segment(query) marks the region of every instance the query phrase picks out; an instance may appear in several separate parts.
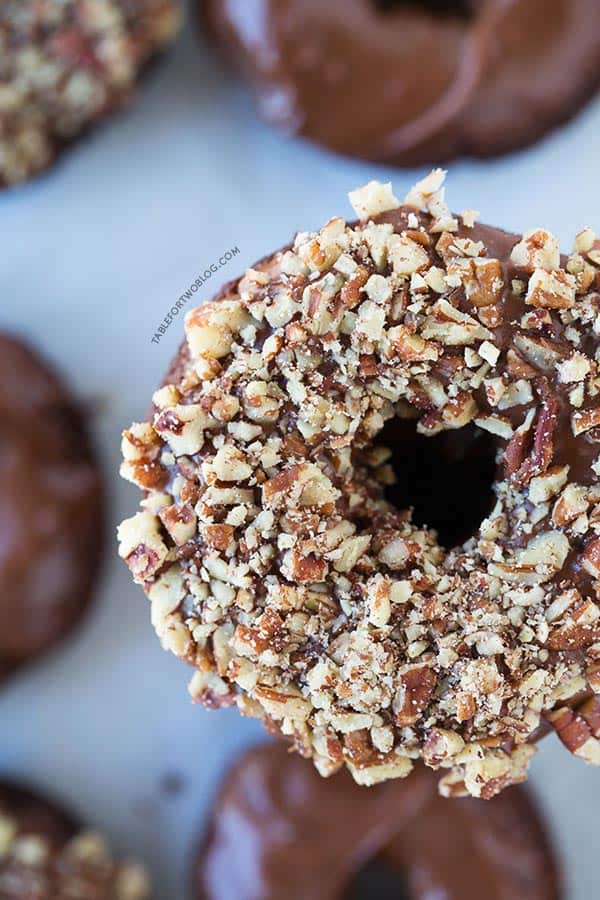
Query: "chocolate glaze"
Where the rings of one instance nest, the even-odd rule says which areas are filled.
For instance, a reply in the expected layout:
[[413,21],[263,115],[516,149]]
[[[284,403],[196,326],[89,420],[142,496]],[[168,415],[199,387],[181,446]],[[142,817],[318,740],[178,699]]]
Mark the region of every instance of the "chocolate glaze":
[[280,745],[266,745],[250,751],[228,775],[215,804],[207,834],[194,865],[193,883],[196,900],[340,900],[357,896],[355,875],[363,870],[360,880],[368,892],[358,896],[381,897],[375,888],[373,862],[383,864],[397,875],[396,897],[411,900],[482,900],[557,900],[561,894],[557,866],[546,834],[526,790],[512,787],[491,802],[472,800],[442,800],[437,793],[435,775],[420,767],[408,779],[366,789],[358,787],[345,772],[323,780],[309,764]]
[[103,531],[102,490],[100,475],[91,447],[84,418],[67,389],[50,369],[29,349],[11,337],[0,335],[0,677],[48,648],[72,628],[87,606],[99,567]]
[[210,32],[231,61],[254,84],[263,116],[288,131],[302,135],[339,152],[408,166],[462,155],[493,156],[532,143],[552,128],[571,117],[600,85],[600,36],[597,0],[474,0],[446,3],[362,0],[324,3],[319,0],[208,0],[199,5]]

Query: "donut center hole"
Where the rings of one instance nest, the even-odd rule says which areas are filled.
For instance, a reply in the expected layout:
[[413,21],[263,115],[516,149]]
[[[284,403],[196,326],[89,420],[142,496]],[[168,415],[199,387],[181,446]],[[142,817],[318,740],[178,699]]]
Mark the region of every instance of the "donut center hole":
[[409,900],[410,895],[403,877],[402,872],[391,865],[383,858],[375,858],[367,863],[360,871],[356,873],[351,883],[343,894],[343,900]]
[[395,13],[401,10],[412,9],[416,11],[424,12],[434,17],[453,18],[459,18],[465,20],[473,19],[475,12],[475,5],[474,0],[370,0],[377,12],[385,15]]
[[397,482],[386,488],[386,499],[399,509],[413,508],[413,521],[419,526],[427,526],[436,530],[441,544],[448,549],[463,543],[476,533],[482,521],[493,509],[495,501],[492,485],[496,475],[496,446],[493,436],[473,425],[453,431],[445,431],[431,438],[418,434],[414,420],[395,419],[385,425],[379,441],[393,452],[390,460]]

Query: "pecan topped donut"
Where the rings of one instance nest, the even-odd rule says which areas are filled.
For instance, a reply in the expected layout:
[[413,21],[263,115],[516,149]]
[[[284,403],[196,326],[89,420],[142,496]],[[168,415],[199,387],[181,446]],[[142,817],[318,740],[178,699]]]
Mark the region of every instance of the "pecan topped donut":
[[30,178],[49,166],[63,145],[92,124],[125,105],[130,99],[141,70],[151,57],[175,36],[180,22],[180,11],[176,0],[11,0],[0,3],[0,187],[15,184]]
[[150,893],[149,879],[144,869],[137,863],[114,861],[104,840],[99,834],[88,831],[80,831],[70,816],[53,802],[13,783],[0,781],[0,897],[4,900],[148,900]]
[[[120,526],[120,552],[151,601],[153,623],[164,646],[198,668],[191,682],[192,697],[210,706],[235,705],[283,732],[326,775],[346,764],[357,781],[368,784],[408,774],[415,759],[450,770],[440,782],[443,793],[489,797],[525,777],[542,714],[599,685],[600,615],[596,593],[600,571],[600,384],[596,354],[600,316],[600,242],[589,227],[577,236],[574,254],[562,260],[555,237],[539,229],[520,238],[476,223],[473,211],[454,217],[444,200],[444,172],[436,170],[413,189],[401,205],[388,185],[372,183],[350,194],[359,224],[333,218],[318,233],[300,233],[292,247],[267,258],[186,318],[186,340],[162,388],[155,394],[153,419],[124,432],[122,474],[144,489],[143,510]],[[384,423],[406,419],[423,435],[471,428],[491,434],[497,455],[494,507],[464,544],[448,549],[383,495],[391,474],[386,450],[377,443]],[[587,709],[576,737],[563,718],[565,742],[589,761],[600,762],[594,709]]]

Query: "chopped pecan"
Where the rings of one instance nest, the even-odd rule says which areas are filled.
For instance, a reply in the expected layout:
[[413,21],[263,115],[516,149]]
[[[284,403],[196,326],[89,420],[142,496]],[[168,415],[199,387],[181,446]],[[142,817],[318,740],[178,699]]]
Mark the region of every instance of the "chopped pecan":
[[577,650],[585,648],[600,638],[600,608],[589,598],[584,600],[578,607],[571,612],[565,624],[552,630],[545,644],[548,648],[554,650]]
[[596,538],[588,543],[585,548],[581,558],[583,568],[594,577],[600,577],[600,538]]
[[505,462],[507,469],[507,474],[518,484],[524,485],[529,483],[533,477],[541,475],[549,468],[553,460],[555,435],[558,422],[558,399],[551,397],[545,400],[538,414],[533,437],[533,446],[529,455],[514,472],[513,467],[524,449],[523,436],[518,430],[508,445],[505,455]]
[[463,283],[467,298],[475,307],[488,307],[497,303],[502,299],[504,288],[504,277],[501,263],[496,259],[477,259],[469,261],[469,267],[463,276]]
[[511,260],[518,266],[530,271],[540,268],[549,271],[558,269],[560,262],[560,249],[557,239],[547,231],[542,229],[537,229],[526,233],[513,249],[511,255]]
[[551,272],[541,269],[537,269],[530,278],[528,290],[525,300],[527,304],[538,308],[553,309],[571,309],[575,304],[575,278],[561,269]]
[[568,484],[555,504],[553,509],[552,516],[553,522],[560,527],[565,527],[572,523],[582,514],[586,512],[589,506],[589,501],[587,498],[587,491],[584,486],[572,484]]
[[353,764],[360,767],[370,765],[377,762],[380,758],[380,754],[373,746],[368,729],[357,729],[345,735],[344,742],[344,754],[347,759],[351,760]]
[[403,325],[394,327],[388,331],[388,339],[394,352],[391,356],[396,354],[402,359],[408,361],[434,361],[438,359],[439,355],[439,347],[433,342],[426,341],[407,326]]
[[236,702],[236,691],[222,679],[217,673],[209,671],[198,671],[193,675],[189,685],[189,692],[194,703],[200,703],[210,709],[219,709],[233,706]]
[[394,234],[388,240],[388,258],[392,266],[394,273],[398,275],[407,275],[424,270],[430,265],[430,260],[429,255],[425,249],[420,244],[409,238]]
[[196,530],[196,517],[192,507],[187,504],[175,504],[161,509],[158,514],[161,521],[176,545],[181,546],[191,539]]
[[600,425],[600,407],[578,411],[572,414],[572,430],[574,435],[578,436],[587,432]]
[[283,620],[273,607],[267,609],[252,627],[241,624],[237,626],[233,640],[234,646],[241,655],[260,654],[270,649],[278,650],[280,643],[279,637],[283,632]]
[[231,300],[223,300],[216,302],[206,303],[187,314],[185,321],[186,336],[191,351],[194,356],[198,356],[219,359],[225,356],[230,352],[234,337],[249,321],[249,316],[239,301]]
[[571,753],[593,764],[600,765],[600,702],[597,697],[592,697],[575,710],[568,707],[561,707],[545,714],[546,718],[556,732],[560,740]]
[[362,187],[350,192],[349,199],[358,217],[363,221],[387,211],[397,209],[401,204],[393,193],[391,182],[383,183],[372,181]]
[[225,551],[231,542],[234,534],[234,526],[223,524],[207,524],[200,526],[200,532],[209,547],[221,551]]
[[464,740],[455,732],[439,728],[434,728],[431,731],[424,745],[423,751],[425,764],[434,767],[439,766],[460,753],[464,747]]
[[507,370],[510,375],[518,379],[534,379],[538,373],[536,369],[534,368],[512,349],[509,349],[506,356],[507,362]]
[[333,309],[334,315],[337,315],[340,310],[345,309],[351,310],[358,306],[360,302],[362,289],[369,279],[369,271],[365,266],[360,266],[349,280],[342,286],[339,296],[339,310],[337,304],[334,304]]
[[285,718],[302,722],[308,718],[311,712],[311,704],[303,698],[300,692],[293,687],[276,689],[260,685],[255,688],[253,694],[254,698],[259,702],[269,716],[276,720]]
[[[555,368],[568,354],[559,344],[544,337],[528,334],[516,334],[514,338],[514,346],[518,352],[534,369],[534,374],[538,374],[535,370],[540,370],[544,372],[552,372]],[[525,371],[512,373],[520,377],[528,377]]]
[[368,378],[376,377],[378,372],[377,363],[377,357],[373,354],[361,354],[359,358],[359,367],[360,373],[363,377]]
[[399,685],[393,705],[396,724],[401,727],[412,725],[420,718],[430,701],[437,684],[437,676],[431,667],[417,665],[401,673],[399,677]]
[[316,583],[324,581],[328,571],[328,565],[326,560],[317,556],[313,553],[303,555],[296,550],[292,550],[289,556],[289,574],[292,580],[301,583]]

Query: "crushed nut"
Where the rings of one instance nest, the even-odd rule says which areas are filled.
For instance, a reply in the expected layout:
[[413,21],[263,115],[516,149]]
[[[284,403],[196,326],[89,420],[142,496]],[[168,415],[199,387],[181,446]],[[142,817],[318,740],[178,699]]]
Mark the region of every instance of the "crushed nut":
[[[600,301],[581,278],[598,247],[587,232],[578,237],[579,257],[562,265],[557,241],[541,229],[516,240],[499,235],[503,258],[493,258],[487,229],[453,217],[444,200],[444,173],[438,169],[418,184],[401,207],[388,185],[370,184],[351,195],[360,224],[332,218],[319,232],[298,234],[294,246],[265,260],[219,298],[187,315],[187,344],[171,381],[156,394],[154,420],[125,432],[123,474],[144,490],[143,511],[120,527],[120,552],[151,599],[151,619],[163,644],[197,668],[190,688],[194,698],[210,706],[234,705],[283,732],[328,775],[345,763],[361,784],[407,775],[413,758],[447,770],[441,792],[489,797],[525,777],[541,712],[566,707],[570,692],[600,682],[594,667],[600,654],[600,504],[598,344]],[[464,546],[446,551],[433,533],[387,503],[383,488],[393,480],[386,451],[376,443],[384,424],[398,415],[412,420],[418,433],[429,436],[470,426],[491,433],[501,466],[494,484],[497,505]],[[506,277],[509,258],[519,277]]]

